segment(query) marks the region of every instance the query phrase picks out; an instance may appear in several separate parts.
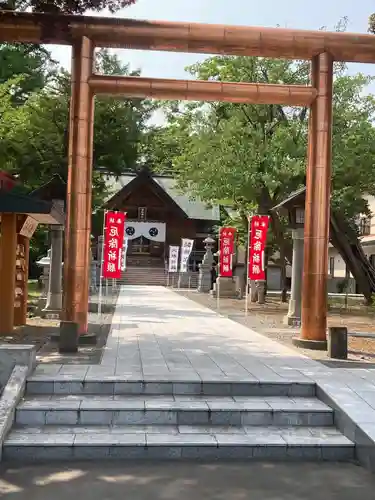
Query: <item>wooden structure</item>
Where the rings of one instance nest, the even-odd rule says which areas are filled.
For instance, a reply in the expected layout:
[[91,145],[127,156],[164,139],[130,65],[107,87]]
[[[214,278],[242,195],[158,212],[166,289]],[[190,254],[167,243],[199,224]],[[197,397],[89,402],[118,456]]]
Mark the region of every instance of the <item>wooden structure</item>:
[[0,295],[0,335],[8,335],[13,331],[13,327],[25,324],[27,311],[27,296],[29,256],[29,241],[38,224],[64,224],[64,215],[51,202],[47,202],[34,197],[28,196],[14,192],[11,188],[7,190],[0,190],[0,225],[1,229],[0,246],[0,274],[1,278]]
[[[327,276],[330,182],[331,172],[332,100],[333,61],[375,62],[375,39],[372,35],[318,31],[306,31],[276,28],[242,27],[186,23],[155,22],[109,18],[5,12],[0,15],[0,41],[34,43],[68,44],[72,46],[72,93],[69,130],[69,174],[67,195],[68,209],[68,221],[66,237],[65,276],[65,320],[78,324],[81,333],[87,330],[91,215],[92,155],[94,99],[95,92],[167,99],[180,98],[252,103],[267,103],[310,106],[305,225],[302,319],[301,339],[326,342],[327,296]],[[289,85],[272,85],[252,83],[194,82],[131,77],[102,76],[93,74],[94,47],[115,47],[133,49],[173,51],[311,60],[311,85],[305,87]]]
[[104,207],[110,210],[118,210],[127,212],[127,235],[128,239],[127,266],[152,267],[164,267],[168,252],[169,245],[180,245],[182,237],[194,239],[194,251],[191,261],[196,262],[201,262],[205,250],[203,240],[212,233],[213,227],[219,223],[220,215],[219,206],[210,207],[198,200],[191,200],[188,196],[180,194],[175,181],[172,177],[153,174],[143,167],[140,171],[121,176],[111,188],[114,194],[106,203]]
[[[347,268],[354,278],[358,289],[358,293],[363,294],[368,304],[372,302],[372,297],[375,292],[375,268],[365,254],[355,229],[349,224],[344,216],[336,211],[330,210],[330,221],[329,240],[339,253],[346,264]],[[291,211],[305,205],[306,192],[306,188],[304,187],[292,193],[287,198],[271,210],[284,210]]]

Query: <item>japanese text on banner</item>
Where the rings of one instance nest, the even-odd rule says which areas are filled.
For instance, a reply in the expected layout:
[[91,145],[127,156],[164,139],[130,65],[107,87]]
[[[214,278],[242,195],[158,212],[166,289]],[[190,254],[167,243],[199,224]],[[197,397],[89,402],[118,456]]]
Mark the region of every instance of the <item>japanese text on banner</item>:
[[266,279],[265,273],[264,256],[269,220],[268,216],[255,215],[249,219],[249,246],[248,253],[249,251],[248,266],[248,279],[256,281]]
[[170,246],[169,249],[169,255],[168,272],[177,272],[178,270],[178,264],[179,250],[179,246]]
[[126,214],[121,212],[106,212],[105,217],[104,242],[103,267],[103,278],[110,279],[108,278],[116,279],[121,278],[122,252],[123,252],[124,237]]
[[183,273],[188,271],[188,264],[189,258],[193,248],[194,240],[191,239],[187,239],[183,238],[181,242],[180,263],[180,272]]
[[236,229],[231,227],[224,227],[220,228],[219,239],[220,244],[219,273],[220,277],[232,277],[233,272],[232,265],[234,250],[235,237],[236,233]]

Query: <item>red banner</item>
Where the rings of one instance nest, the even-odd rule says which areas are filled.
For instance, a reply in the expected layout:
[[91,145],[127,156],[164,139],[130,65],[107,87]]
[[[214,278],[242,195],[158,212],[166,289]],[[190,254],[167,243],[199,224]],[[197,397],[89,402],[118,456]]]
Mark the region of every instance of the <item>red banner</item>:
[[121,278],[121,261],[124,237],[126,213],[121,212],[105,212],[104,237],[103,262],[103,278],[109,278],[116,279]]
[[249,251],[248,266],[248,279],[256,281],[266,279],[265,272],[264,258],[269,220],[268,216],[255,215],[249,219],[249,246],[248,253]]
[[232,262],[234,251],[234,246],[236,231],[236,229],[231,227],[224,227],[220,228],[219,239],[220,245],[219,272],[219,276],[226,277],[232,277],[233,272],[232,269]]

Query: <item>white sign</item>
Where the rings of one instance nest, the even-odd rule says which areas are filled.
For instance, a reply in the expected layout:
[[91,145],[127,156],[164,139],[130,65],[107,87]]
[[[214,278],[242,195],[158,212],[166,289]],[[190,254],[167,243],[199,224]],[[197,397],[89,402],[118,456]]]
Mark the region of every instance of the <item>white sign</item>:
[[125,235],[124,237],[123,248],[121,256],[121,271],[125,271],[126,267],[126,261],[128,246],[128,239]]
[[180,272],[187,272],[188,270],[188,261],[193,248],[194,240],[188,239],[182,239],[181,248]]
[[178,264],[179,250],[179,246],[170,246],[169,249],[169,261],[168,272],[177,272],[178,270]]
[[31,238],[35,231],[38,225],[38,222],[33,218],[29,216],[28,216],[25,221],[19,233],[20,235],[25,237],[27,238]]

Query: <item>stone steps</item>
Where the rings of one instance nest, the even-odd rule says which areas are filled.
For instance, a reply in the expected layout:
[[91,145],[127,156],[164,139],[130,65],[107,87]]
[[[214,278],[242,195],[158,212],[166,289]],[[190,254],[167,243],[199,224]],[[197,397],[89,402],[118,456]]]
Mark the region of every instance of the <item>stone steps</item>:
[[303,427],[296,429],[292,427],[261,427],[245,426],[241,428],[234,427],[174,426],[155,426],[157,427],[141,426],[84,427],[76,426],[15,428],[6,441],[3,452],[3,458],[8,461],[17,461],[28,462],[60,460],[138,459],[143,460],[178,460],[182,459],[207,460],[227,459],[236,460],[323,460],[346,461],[354,459],[354,445],[336,430],[330,427]]
[[315,384],[308,382],[245,381],[156,379],[145,380],[120,376],[92,374],[89,368],[81,376],[68,374],[52,375],[39,374],[29,377],[24,398],[15,411],[15,424],[3,445],[3,459],[14,461],[31,461],[107,459],[141,459],[244,460],[253,459],[276,460],[350,460],[354,458],[354,445],[334,428],[334,411],[315,397]]
[[315,398],[287,398],[279,397],[261,398],[237,397],[233,398],[196,396],[196,397],[173,399],[164,398],[115,396],[108,398],[54,396],[49,398],[39,397],[25,400],[17,407],[15,420],[17,424],[28,425],[113,425],[140,424],[149,425],[164,424],[187,425],[230,425],[234,426],[253,425],[262,425],[325,426],[333,425],[333,410]]
[[30,377],[27,382],[26,390],[29,395],[61,394],[116,395],[194,395],[217,396],[246,396],[250,397],[257,396],[261,397],[272,396],[307,397],[314,397],[316,393],[316,387],[314,383],[306,382],[285,382],[245,380],[235,381],[208,380],[203,382],[199,379],[193,380],[175,379],[150,379],[144,380],[111,375],[101,376],[87,374],[81,377],[65,374],[49,375],[39,374]]
[[131,267],[129,266],[122,274],[121,283],[128,285],[143,285],[162,286],[166,286],[167,275],[164,267],[141,267],[135,266]]

